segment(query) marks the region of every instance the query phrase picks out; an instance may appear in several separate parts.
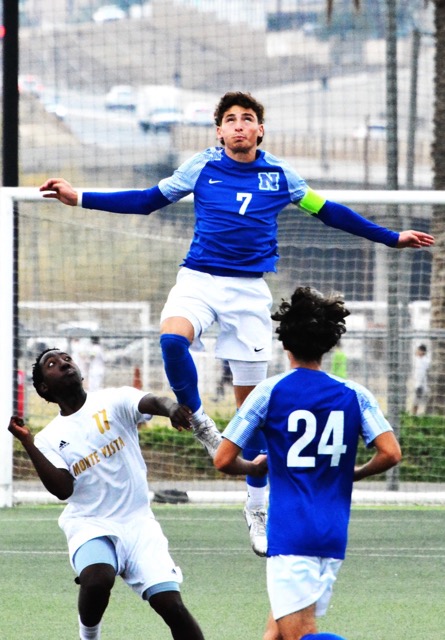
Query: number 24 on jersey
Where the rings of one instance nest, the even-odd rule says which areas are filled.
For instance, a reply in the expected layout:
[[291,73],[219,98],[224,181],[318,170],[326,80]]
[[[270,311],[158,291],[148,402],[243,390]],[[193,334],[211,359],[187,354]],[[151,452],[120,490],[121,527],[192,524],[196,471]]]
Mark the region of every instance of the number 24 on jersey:
[[[302,455],[303,450],[314,440],[317,434],[317,422],[316,417],[312,412],[305,410],[296,410],[289,415],[288,422],[288,431],[297,433],[299,425],[304,427],[303,433],[290,448],[287,455],[287,465],[290,467],[302,467],[306,468],[315,467],[316,461],[316,457]],[[326,455],[331,456],[331,467],[339,465],[341,455],[346,453],[347,446],[344,443],[344,411],[332,411],[329,416],[320,438],[317,450],[317,455]]]

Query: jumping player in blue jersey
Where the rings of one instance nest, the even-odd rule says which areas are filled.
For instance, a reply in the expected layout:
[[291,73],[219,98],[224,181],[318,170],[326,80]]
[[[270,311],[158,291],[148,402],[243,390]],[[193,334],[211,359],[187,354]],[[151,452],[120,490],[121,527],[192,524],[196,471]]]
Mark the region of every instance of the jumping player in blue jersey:
[[[50,178],[40,188],[46,198],[55,198],[68,205],[119,213],[148,214],[194,193],[195,227],[192,241],[161,315],[161,346],[166,375],[179,403],[188,406],[193,413],[192,422],[195,434],[212,456],[220,440],[220,433],[203,409],[198,389],[197,370],[188,348],[215,322],[220,330],[216,346],[216,357],[229,362],[232,373],[236,404],[239,408],[250,392],[267,374],[267,363],[271,356],[272,328],[270,317],[271,295],[262,273],[275,271],[278,258],[277,235],[278,214],[290,203],[327,225],[393,247],[426,248],[434,243],[432,235],[411,230],[398,233],[372,223],[347,207],[327,200],[312,190],[287,162],[259,149],[264,133],[264,107],[248,93],[229,92],[222,97],[215,110],[216,131],[220,144],[195,155],[183,164],[170,176],[149,189],[112,192],[79,192],[62,178]],[[252,545],[257,555],[266,555],[265,523],[267,478],[247,478],[248,490],[245,514],[249,526]],[[258,440],[253,439],[242,454],[252,460],[264,447],[260,433]]]
[[[267,584],[271,609],[264,640],[315,640],[326,635],[317,633],[316,618],[326,613],[335,580],[345,555],[353,482],[386,471],[401,460],[400,448],[391,427],[383,415],[371,393],[361,385],[324,372],[321,368],[322,356],[337,344],[345,330],[345,318],[349,313],[338,295],[326,297],[310,287],[298,287],[289,302],[283,301],[278,311],[271,318],[280,322],[276,331],[289,357],[291,370],[262,381],[251,393],[223,433],[223,439],[214,457],[214,464],[221,471],[244,474],[249,469],[248,462],[238,456],[255,433],[261,432],[266,439],[270,494],[267,527]],[[359,438],[363,439],[367,447],[375,449],[374,455],[362,466],[354,465]],[[258,456],[250,465],[264,465],[264,456]]]

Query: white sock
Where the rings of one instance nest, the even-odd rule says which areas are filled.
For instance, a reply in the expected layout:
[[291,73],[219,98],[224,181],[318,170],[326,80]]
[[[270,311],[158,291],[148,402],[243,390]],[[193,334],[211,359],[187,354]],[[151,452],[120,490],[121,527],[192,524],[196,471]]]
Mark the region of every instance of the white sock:
[[247,494],[246,507],[250,510],[266,509],[266,496],[267,486],[263,487],[255,487],[247,484]]
[[201,405],[199,409],[193,413],[191,417],[191,421],[193,426],[196,426],[203,422],[206,417],[203,406]]
[[100,640],[101,623],[100,623],[93,627],[88,627],[84,625],[81,621],[79,616],[78,623],[79,621],[79,630],[80,640]]

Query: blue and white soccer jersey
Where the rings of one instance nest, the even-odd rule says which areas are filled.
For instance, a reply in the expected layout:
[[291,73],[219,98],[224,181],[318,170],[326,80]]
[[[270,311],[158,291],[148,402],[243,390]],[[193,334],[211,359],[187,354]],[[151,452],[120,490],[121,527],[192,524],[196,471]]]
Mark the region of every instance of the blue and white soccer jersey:
[[355,460],[359,436],[369,445],[379,434],[392,430],[371,393],[361,385],[338,378],[321,371],[299,368],[262,381],[250,394],[222,434],[242,449],[254,434],[262,430],[267,441],[270,494],[267,529],[268,547],[267,574],[267,586],[273,617],[277,619],[315,604],[315,615],[320,616],[326,612],[334,583],[346,550]]
[[182,582],[182,577],[169,554],[167,541],[151,510],[146,466],[140,449],[137,426],[142,416],[138,409],[139,400],[146,394],[131,386],[88,393],[85,403],[80,410],[69,416],[59,415],[34,437],[36,446],[56,467],[68,470],[74,478],[74,489],[59,519],[59,524],[67,538],[71,563],[78,548],[93,538],[108,536],[114,543],[118,565],[118,571],[129,585],[142,596],[145,590],[160,582]]
[[242,449],[257,430],[262,430],[267,441],[270,494],[268,521],[268,555],[295,555],[329,557],[341,559],[345,556],[355,461],[359,436],[368,446],[379,434],[392,430],[371,393],[361,385],[340,379],[321,371],[298,368],[263,381],[253,390],[222,434]]
[[184,262],[185,266],[217,275],[260,275],[264,272],[276,271],[276,263],[278,259],[277,238],[277,216],[291,202],[299,203],[308,189],[306,183],[286,161],[279,159],[267,152],[259,150],[255,161],[248,163],[237,162],[226,155],[223,148],[214,147],[197,154],[180,166],[170,177],[160,181],[159,189],[170,202],[176,202],[193,191],[196,221],[193,240]]
[[190,194],[194,193],[195,219],[194,236],[183,266],[215,275],[238,276],[257,276],[265,272],[275,271],[278,258],[277,237],[277,220],[279,213],[291,202],[329,226],[394,247],[397,243],[399,234],[371,222],[347,207],[329,201],[312,190],[288,162],[262,150],[258,150],[255,161],[244,163],[229,158],[222,147],[213,147],[195,155],[184,163],[169,177],[160,181],[158,186],[143,190],[134,190],[109,193],[97,192],[85,192],[78,197],[83,207],[120,213],[133,213],[145,215],[171,204]]

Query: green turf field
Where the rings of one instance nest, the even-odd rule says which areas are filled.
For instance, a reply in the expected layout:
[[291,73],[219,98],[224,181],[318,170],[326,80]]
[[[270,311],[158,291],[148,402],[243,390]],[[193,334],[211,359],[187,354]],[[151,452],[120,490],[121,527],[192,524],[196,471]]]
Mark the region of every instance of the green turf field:
[[[350,531],[349,553],[340,573],[328,615],[320,621],[320,629],[342,634],[350,640],[443,640],[445,633],[443,609],[445,556],[445,508],[360,508],[353,509]],[[265,583],[265,560],[255,556],[249,547],[247,531],[240,506],[155,506],[154,509],[170,542],[171,553],[184,572],[183,598],[201,625],[207,640],[261,640],[268,607]],[[0,640],[77,640],[77,590],[67,556],[64,537],[57,524],[60,508],[55,506],[39,507],[21,507],[0,511],[0,603]],[[118,579],[104,620],[102,640],[166,640],[171,638],[167,628],[151,609]]]

